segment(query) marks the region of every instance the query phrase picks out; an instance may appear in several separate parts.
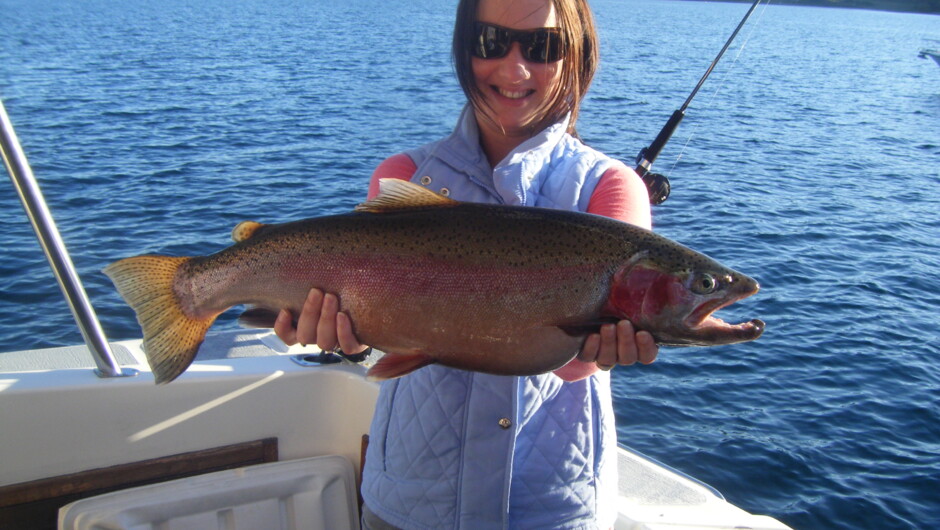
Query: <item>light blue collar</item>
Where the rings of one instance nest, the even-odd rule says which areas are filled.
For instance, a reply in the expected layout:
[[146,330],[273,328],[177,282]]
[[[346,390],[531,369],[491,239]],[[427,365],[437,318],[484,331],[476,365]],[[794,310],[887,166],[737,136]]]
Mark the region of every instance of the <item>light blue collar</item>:
[[552,155],[566,137],[570,117],[570,113],[562,120],[546,128],[520,145],[506,156],[493,170],[493,181],[498,194],[503,197],[507,204],[534,206],[537,192],[541,187],[543,178],[548,174],[553,160]]
[[466,174],[473,180],[500,197],[505,204],[533,206],[544,175],[548,173],[553,153],[566,136],[570,115],[543,130],[517,147],[492,169],[480,145],[478,125],[471,105],[467,104],[464,108],[454,132],[436,149],[435,156],[457,170]]

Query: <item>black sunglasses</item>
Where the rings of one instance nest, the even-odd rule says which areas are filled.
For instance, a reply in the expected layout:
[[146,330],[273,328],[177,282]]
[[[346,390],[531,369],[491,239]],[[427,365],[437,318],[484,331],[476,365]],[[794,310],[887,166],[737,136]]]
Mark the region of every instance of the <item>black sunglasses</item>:
[[522,55],[527,61],[544,63],[557,61],[561,59],[563,54],[560,28],[540,28],[529,30],[517,30],[481,22],[476,22],[474,27],[473,40],[471,47],[472,53],[476,57],[484,59],[499,58],[506,56],[509,52],[513,42],[519,42]]

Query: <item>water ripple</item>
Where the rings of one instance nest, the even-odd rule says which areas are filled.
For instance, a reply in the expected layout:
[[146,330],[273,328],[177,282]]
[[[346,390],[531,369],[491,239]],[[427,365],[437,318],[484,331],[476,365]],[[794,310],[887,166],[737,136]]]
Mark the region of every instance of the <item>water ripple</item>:
[[[721,312],[727,320],[763,317],[769,328],[758,342],[726,347],[662,349],[658,362],[613,373],[620,440],[706,481],[748,510],[774,515],[797,528],[923,528],[940,519],[935,491],[940,490],[940,352],[937,316],[940,305],[940,139],[936,65],[915,57],[925,38],[939,38],[933,16],[772,5],[735,63],[723,61],[687,111],[687,117],[655,165],[673,181],[673,196],[654,212],[655,229],[759,279],[762,292]],[[361,200],[371,171],[383,158],[449,134],[463,101],[448,56],[452,11],[433,2],[289,2],[282,5],[250,0],[190,2],[4,0],[0,28],[0,92],[105,329],[114,340],[139,336],[134,316],[99,270],[116,258],[143,253],[204,254],[227,246],[230,228],[244,219],[272,222],[347,211]],[[578,130],[590,145],[629,162],[650,141],[691,90],[743,9],[734,3],[595,0],[603,63],[584,105]],[[0,335],[7,350],[74,344],[81,340],[11,189],[0,185],[0,211],[6,220],[0,260]],[[235,326],[227,315],[219,327]]]

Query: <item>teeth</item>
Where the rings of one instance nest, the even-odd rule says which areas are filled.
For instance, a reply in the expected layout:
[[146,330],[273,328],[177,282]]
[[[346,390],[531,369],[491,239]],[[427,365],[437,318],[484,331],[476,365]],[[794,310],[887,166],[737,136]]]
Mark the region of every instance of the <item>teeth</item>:
[[512,91],[501,88],[497,88],[498,92],[503,96],[512,99],[519,99],[524,97],[528,95],[530,91],[526,90]]

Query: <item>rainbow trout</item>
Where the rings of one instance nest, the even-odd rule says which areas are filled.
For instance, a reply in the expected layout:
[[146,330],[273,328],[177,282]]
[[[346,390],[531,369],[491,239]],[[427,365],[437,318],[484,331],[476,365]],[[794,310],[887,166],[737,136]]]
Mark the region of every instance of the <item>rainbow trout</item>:
[[596,215],[538,208],[460,203],[403,180],[384,180],[378,197],[358,206],[354,212],[273,225],[243,222],[232,233],[237,244],[205,257],[138,256],[118,261],[103,269],[135,312],[142,327],[145,353],[158,384],[174,380],[191,364],[214,318],[234,305],[248,304],[270,313],[287,307],[297,316],[311,287],[336,294],[360,341],[388,353],[367,374],[374,379],[397,377],[431,363],[494,374],[523,375],[546,373],[567,364],[579,351],[585,337],[605,322],[630,319],[637,329],[649,331],[660,345],[719,345],[757,339],[765,327],[759,319],[733,326],[711,315],[715,311],[759,291],[757,282],[703,255],[645,229]]

